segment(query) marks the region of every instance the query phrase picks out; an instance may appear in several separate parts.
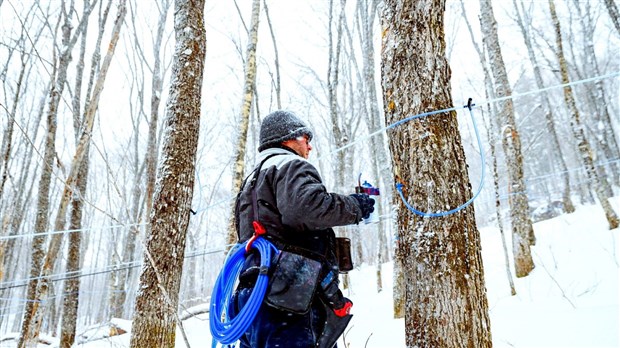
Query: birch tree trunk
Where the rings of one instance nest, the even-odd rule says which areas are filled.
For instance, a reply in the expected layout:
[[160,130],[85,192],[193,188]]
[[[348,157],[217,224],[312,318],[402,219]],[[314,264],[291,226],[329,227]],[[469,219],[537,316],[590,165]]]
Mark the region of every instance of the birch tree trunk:
[[[73,195],[71,203],[71,212],[69,229],[75,231],[69,234],[69,240],[68,253],[66,263],[66,272],[75,276],[66,280],[63,285],[62,312],[62,319],[60,341],[60,347],[65,348],[70,348],[74,342],[77,323],[77,319],[79,303],[80,279],[79,272],[81,264],[81,245],[82,213],[83,207],[82,196],[86,194],[89,166],[89,144],[86,144],[87,149],[85,150],[84,161],[80,167],[76,184],[77,194]],[[86,27],[81,38],[80,52],[76,69],[76,76],[75,85],[72,102],[73,114],[74,136],[76,143],[79,141],[80,133],[83,122],[83,118],[81,114],[81,95],[87,32],[88,27]],[[88,0],[86,0],[84,6],[89,7]],[[104,29],[100,27],[100,34]]]
[[[595,88],[588,88],[586,92],[595,111],[591,115],[592,119],[590,123],[594,125],[593,129],[594,137],[603,153],[606,160],[611,163],[605,166],[601,166],[601,171],[605,167],[607,172],[611,172],[613,179],[616,185],[620,185],[620,165],[617,160],[620,154],[615,132],[611,119],[603,80],[599,79],[593,82]],[[582,11],[581,4],[577,1],[573,1],[579,17],[583,35],[583,52],[585,59],[586,76],[598,76],[602,75],[599,66],[594,47],[595,37],[595,20],[591,12],[591,4],[587,2],[583,4],[584,8]],[[603,183],[603,187],[610,187],[609,183]],[[611,188],[608,192],[613,195]]]
[[[335,190],[341,190],[345,189],[345,174],[350,172],[348,164],[352,161],[353,154],[350,148],[342,149],[349,143],[352,134],[345,115],[341,112],[338,99],[338,89],[341,84],[340,68],[343,43],[343,37],[345,17],[345,6],[346,0],[340,0],[339,13],[336,20],[334,14],[337,10],[334,6],[334,0],[330,0],[328,8],[329,13],[328,17],[328,50],[327,89],[327,95],[329,111],[329,120],[332,125],[331,131],[333,138],[333,144],[336,149],[341,149],[335,153],[335,157],[334,172],[336,173],[335,182]],[[344,227],[335,229],[337,236],[351,238],[351,228]],[[352,248],[354,252],[355,259],[359,259],[358,251],[359,239],[354,239]],[[342,288],[347,289],[349,285],[349,278],[347,273],[342,276]],[[337,34],[334,39],[334,29]]]
[[[499,117],[501,124],[501,130],[502,143],[506,160],[509,179],[509,191],[513,194],[509,201],[510,207],[514,261],[516,276],[521,277],[527,276],[535,267],[531,254],[530,245],[536,244],[531,220],[529,216],[529,206],[523,174],[523,159],[521,149],[521,141],[516,126],[514,115],[513,103],[510,98],[499,102]],[[492,73],[494,78],[495,92],[496,97],[503,97],[513,95],[508,80],[497,33],[497,25],[490,0],[480,0],[481,15],[480,21]]]
[[[398,215],[398,247],[396,255],[404,265],[406,295],[405,336],[407,347],[492,347],[483,268],[480,250],[480,236],[475,224],[474,209],[470,206],[454,214],[436,218],[422,218],[414,214],[397,201],[400,208]],[[452,106],[450,87],[450,69],[445,54],[444,22],[445,0],[405,1],[388,0],[382,17],[383,30],[382,75],[386,123],[390,124],[411,115]],[[457,124],[456,111],[405,123],[388,134],[396,181],[404,184],[404,196],[412,204],[432,212],[449,210],[465,202],[472,196],[465,159]]]
[[151,212],[156,178],[156,165],[158,160],[157,137],[157,128],[159,116],[159,108],[161,100],[160,96],[163,88],[163,72],[161,67],[162,43],[164,30],[170,2],[167,0],[162,2],[158,7],[160,11],[157,24],[157,28],[153,45],[153,52],[154,60],[152,70],[150,116],[148,131],[147,151],[145,155],[146,159],[146,172],[145,215],[147,218],[151,216]]
[[[344,8],[345,0],[340,0],[341,6],[337,21],[334,20],[333,14],[335,10],[333,4],[334,0],[330,0],[329,4],[329,27],[328,31],[329,51],[328,65],[327,86],[330,119],[332,124],[332,132],[334,140],[334,146],[339,149],[345,146],[349,142],[349,137],[346,127],[342,125],[343,121],[342,115],[339,115],[339,110],[337,93],[340,82],[340,59],[342,44],[344,13]],[[336,176],[336,181],[335,185],[338,190],[342,190],[344,187],[345,164],[348,151],[347,149],[336,152],[336,164],[335,168]],[[336,29],[336,38],[333,37],[333,25]]]
[[[3,105],[0,106],[4,108],[8,116],[0,150],[0,212],[4,216],[0,220],[0,236],[12,236],[16,235],[18,231],[12,227],[17,216],[23,215],[21,208],[21,203],[16,203],[22,201],[25,193],[24,185],[15,185],[20,188],[16,190],[14,196],[5,195],[4,187],[9,176],[10,166],[14,146],[13,141],[13,136],[16,114],[22,98],[22,93],[25,88],[27,65],[29,65],[34,47],[40,36],[40,32],[34,36],[34,43],[27,52],[25,45],[27,36],[32,37],[26,32],[26,28],[22,28],[22,31],[18,46],[14,48],[21,51],[20,58],[20,70],[16,81],[13,87],[14,93],[10,110]],[[7,270],[11,267],[16,265],[10,263],[14,256],[15,239],[9,239],[0,241],[0,281],[12,278],[13,272]],[[17,182],[24,183],[24,178],[30,169],[22,165]],[[4,290],[0,290],[0,298],[6,298]],[[35,124],[39,124],[41,117],[39,113]],[[4,85],[7,86],[10,84],[5,78]],[[11,62],[7,61],[7,65]]]
[[[562,174],[562,179],[564,187],[562,192],[563,210],[567,213],[571,213],[575,211],[574,205],[570,195],[570,178],[568,168],[566,164],[565,156],[562,151],[560,143],[560,139],[556,129],[554,118],[553,109],[547,92],[543,91],[540,95],[541,100],[544,110],[547,129],[551,139],[553,147],[556,153],[556,158],[560,166],[560,170]],[[545,88],[539,63],[533,47],[530,31],[531,20],[524,8],[521,16],[516,0],[513,0],[516,15],[517,23],[521,31],[528,54],[529,59],[532,65],[537,88],[541,89]]]
[[[495,201],[495,210],[498,228],[502,243],[507,278],[511,291],[511,295],[516,295],[516,291],[512,274],[510,270],[510,266],[509,255],[501,210],[500,188],[499,183],[498,157],[496,145],[498,141],[497,134],[499,134],[497,120],[493,115],[498,115],[496,104],[486,104],[486,112],[490,117],[486,127],[489,149],[491,154]],[[485,95],[488,100],[496,97],[493,88],[491,73],[488,67],[487,60],[483,51],[479,46],[475,39],[472,28],[467,17],[464,1],[460,0],[461,9],[472,43],[472,45],[475,49],[480,61],[483,70],[484,78]]]
[[[71,52],[78,38],[85,27],[93,7],[85,7],[85,13],[73,37],[71,37],[71,17],[65,17],[65,21],[62,27],[62,50],[58,62],[58,66],[54,66],[54,72],[51,77],[54,81],[51,89],[46,119],[47,125],[47,134],[45,140],[45,151],[38,191],[37,210],[34,229],[35,235],[45,232],[49,226],[49,198],[51,179],[55,161],[55,147],[58,105],[66,83],[68,66],[71,58]],[[45,254],[44,250],[45,236],[35,236],[32,243],[32,255],[30,269],[30,280],[28,284],[27,297],[29,301],[25,305],[18,348],[23,348],[27,344],[33,344],[37,335],[34,330],[33,319],[39,303],[35,302],[38,298],[39,277],[41,273]],[[67,13],[71,14],[74,9],[70,9]]]
[[204,23],[204,1],[175,0],[174,25],[176,44],[173,62],[172,78],[166,110],[164,141],[157,177],[157,181],[150,221],[151,228],[146,241],[143,266],[137,298],[130,343],[130,347],[175,347],[175,324],[182,325],[177,314],[179,293],[194,184],[196,155],[199,135],[199,126],[201,106],[201,92],[203,77],[206,43]]
[[[245,157],[250,114],[252,107],[252,103],[256,78],[256,54],[260,9],[260,0],[253,0],[251,21],[248,44],[246,53],[244,89],[241,110],[238,140],[236,147],[236,154],[233,169],[233,183],[232,192],[238,192],[241,188],[244,177],[245,167]],[[235,243],[237,239],[235,225],[234,202],[232,203],[230,216],[226,241],[226,246]]]
[[[381,114],[379,109],[377,92],[375,86],[375,62],[374,57],[375,51],[373,41],[374,26],[378,3],[378,0],[364,0],[358,2],[358,14],[361,24],[361,43],[363,50],[363,77],[366,94],[366,121],[371,135],[381,128]],[[391,181],[391,163],[384,144],[386,143],[384,133],[381,132],[370,138],[370,151],[373,159],[372,170],[375,186],[380,186],[381,178],[384,178],[384,185],[381,189],[382,197],[378,197],[377,201],[386,200],[384,196],[391,196],[391,189],[394,185]],[[381,220],[377,226],[377,230],[376,273],[376,283],[378,292],[382,291],[382,265],[386,260],[388,255],[384,224]],[[379,215],[384,215],[385,211],[378,211]],[[405,303],[399,300],[394,299],[394,302]],[[384,205],[379,205],[376,209],[380,209]],[[394,294],[402,293],[395,290]]]
[[[16,195],[9,204],[14,213],[5,215],[1,222],[3,228],[8,236],[14,236],[18,234],[24,223],[27,209],[23,208],[31,205],[31,198],[34,190],[38,188],[36,186],[37,179],[36,168],[30,168],[26,163],[30,163],[34,153],[34,147],[28,146],[23,157],[24,161],[15,185]],[[8,240],[0,246],[6,252],[4,256],[4,272],[2,280],[10,279],[14,279],[16,275],[21,273],[23,277],[27,277],[30,270],[22,271],[23,264],[21,263],[21,259],[27,259],[28,255],[23,255],[20,252],[20,243],[13,238]],[[53,82],[54,81],[50,81],[42,92],[38,109],[34,116],[30,115],[26,117],[33,117],[33,122],[34,128],[31,138],[36,139],[40,129],[41,121],[45,113],[46,101]],[[21,291],[21,289],[2,289],[0,292],[0,298],[26,298],[28,289]],[[21,330],[21,316],[15,316],[12,327],[8,330],[15,332]],[[0,313],[3,318],[8,317],[4,311],[12,309],[6,305]],[[6,328],[10,325],[8,320],[2,324],[6,323]],[[28,101],[34,104],[35,97]]]
[[[581,123],[580,116],[571,87],[566,85],[563,90],[564,94],[564,99],[571,113],[571,128],[575,138],[581,155],[581,159],[594,189],[597,197],[605,213],[610,229],[616,229],[619,225],[619,219],[608,200],[608,198],[594,164],[591,147],[584,133],[583,124]],[[554,1],[550,0],[548,1],[552,22],[553,22],[556,39],[556,55],[560,69],[563,84],[567,84],[570,82],[567,63],[564,56],[563,43],[560,24],[556,13]]]
[[608,11],[610,17],[619,35],[620,35],[620,11],[619,11],[617,6],[615,0],[604,0],[604,2]]
[[71,205],[70,230],[76,230],[69,235],[69,247],[66,265],[66,272],[73,276],[65,281],[63,291],[62,322],[61,327],[60,348],[69,348],[74,344],[77,325],[77,320],[79,300],[80,284],[81,250],[81,238],[83,201],[82,199],[86,192],[88,180],[89,164],[88,153],[89,155],[89,144],[85,144],[86,147],[84,160],[79,169],[76,185],[77,192],[73,195]]
[[282,109],[281,102],[281,81],[280,72],[279,55],[277,46],[277,42],[271,21],[267,4],[267,0],[263,0],[263,4],[265,11],[265,13],[270,32],[274,50],[274,61],[276,77],[274,84],[275,84],[274,88],[276,93],[276,103],[277,109]]
[[[118,14],[112,32],[107,54],[104,59],[94,90],[94,94],[88,104],[88,108],[85,114],[79,142],[77,143],[69,174],[68,174],[60,201],[54,226],[54,231],[60,231],[64,229],[66,224],[66,216],[67,208],[72,196],[74,195],[79,172],[88,151],[88,145],[91,138],[95,115],[98,107],[99,98],[102,91],[107,74],[120,33],[126,11],[125,0],[120,0],[118,7]],[[51,281],[49,277],[53,270],[63,238],[63,234],[55,234],[51,238],[45,258],[42,266],[40,278],[37,288],[35,303],[32,309],[32,339],[37,339],[41,326],[45,308],[39,308],[41,303],[45,304],[48,296]],[[86,15],[83,21],[89,17]]]

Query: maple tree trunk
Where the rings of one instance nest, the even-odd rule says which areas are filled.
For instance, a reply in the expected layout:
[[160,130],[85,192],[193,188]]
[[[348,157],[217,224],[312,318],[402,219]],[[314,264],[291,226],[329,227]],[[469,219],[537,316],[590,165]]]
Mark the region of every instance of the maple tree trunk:
[[[405,338],[407,347],[491,347],[492,343],[482,261],[480,250],[480,236],[476,227],[473,205],[453,214],[439,217],[425,218],[413,214],[398,199],[398,248],[396,254],[402,264],[405,277]],[[445,1],[430,0],[404,1],[386,1],[383,19],[382,79],[386,124],[391,124],[407,117],[423,112],[451,107],[450,70],[445,54],[444,21]],[[432,212],[450,210],[467,201],[472,195],[455,111],[408,122],[388,132],[396,182],[404,184],[403,195],[408,201],[419,209]]]
[[199,134],[201,103],[201,95],[206,47],[206,42],[204,22],[204,1],[197,0],[191,1],[175,0],[174,25],[176,43],[173,61],[172,76],[164,123],[163,147],[157,173],[157,181],[150,218],[150,231],[146,237],[143,266],[135,306],[135,311],[129,347],[175,347],[175,326],[182,324],[177,314],[179,295],[185,252],[186,237],[190,214],[195,176],[196,156]]

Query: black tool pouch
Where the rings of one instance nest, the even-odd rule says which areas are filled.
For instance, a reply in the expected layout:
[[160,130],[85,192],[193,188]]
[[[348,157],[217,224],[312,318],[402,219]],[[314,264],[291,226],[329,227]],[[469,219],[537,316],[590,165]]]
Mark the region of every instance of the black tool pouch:
[[339,271],[341,273],[347,273],[353,269],[353,264],[351,256],[351,243],[349,238],[339,237],[336,240],[336,256],[338,261]]
[[265,303],[271,307],[281,310],[297,314],[303,314],[307,313],[309,309],[320,281],[319,278],[322,268],[321,262],[309,258],[290,251],[283,250],[277,256],[273,266],[273,271],[265,299]]

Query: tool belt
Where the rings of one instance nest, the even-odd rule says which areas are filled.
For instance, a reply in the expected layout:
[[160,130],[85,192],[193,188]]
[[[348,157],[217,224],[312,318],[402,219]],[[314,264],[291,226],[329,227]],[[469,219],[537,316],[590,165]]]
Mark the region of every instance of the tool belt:
[[[306,251],[298,247],[287,246],[277,253],[271,263],[269,274],[269,282],[264,303],[273,308],[295,314],[306,314],[309,310],[320,283],[320,278],[323,273],[325,261],[314,256],[308,257]],[[241,273],[239,277],[239,289],[254,287],[261,268],[256,264],[257,256],[249,256],[246,262],[250,262],[251,266]]]

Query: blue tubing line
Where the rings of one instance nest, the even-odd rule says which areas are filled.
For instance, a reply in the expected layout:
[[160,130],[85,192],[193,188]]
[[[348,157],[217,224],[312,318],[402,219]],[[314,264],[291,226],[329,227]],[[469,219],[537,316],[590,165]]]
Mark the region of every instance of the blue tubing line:
[[[211,334],[213,338],[212,347],[216,347],[218,342],[224,345],[235,343],[247,330],[254,319],[262,303],[268,284],[268,274],[259,274],[254,288],[247,303],[234,318],[230,318],[231,314],[228,310],[232,297],[235,284],[245,260],[245,244],[238,244],[231,250],[217,279],[211,296],[209,317]],[[266,240],[259,237],[253,242],[252,247],[260,251],[261,267],[269,268],[272,257],[272,252],[278,252],[275,246]]]
[[[418,215],[424,217],[443,217],[457,212],[469,206],[478,196],[482,190],[485,176],[485,160],[482,148],[481,140],[476,122],[472,110],[473,104],[463,107],[469,109],[469,110],[478,144],[481,161],[481,174],[479,186],[473,197],[463,204],[453,209],[446,211],[434,213],[423,212],[416,209],[407,202],[403,194],[402,189],[403,185],[400,183],[396,183],[396,188],[404,204],[409,210]],[[438,113],[456,110],[456,108],[450,108],[448,109],[440,110],[440,112],[432,112],[416,115],[402,121],[433,115]]]

